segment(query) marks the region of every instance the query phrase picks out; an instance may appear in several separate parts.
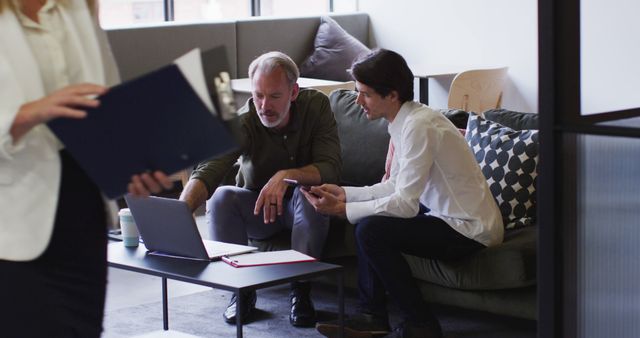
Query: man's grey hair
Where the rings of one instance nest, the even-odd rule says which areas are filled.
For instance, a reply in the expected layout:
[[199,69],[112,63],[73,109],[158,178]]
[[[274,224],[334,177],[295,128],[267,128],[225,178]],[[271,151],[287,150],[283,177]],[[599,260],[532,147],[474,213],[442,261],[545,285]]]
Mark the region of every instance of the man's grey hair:
[[290,87],[291,86],[296,83],[299,76],[299,70],[297,66],[289,56],[281,52],[274,51],[263,54],[251,62],[248,69],[248,74],[250,79],[253,79],[256,72],[269,73],[279,67],[284,71],[289,82]]

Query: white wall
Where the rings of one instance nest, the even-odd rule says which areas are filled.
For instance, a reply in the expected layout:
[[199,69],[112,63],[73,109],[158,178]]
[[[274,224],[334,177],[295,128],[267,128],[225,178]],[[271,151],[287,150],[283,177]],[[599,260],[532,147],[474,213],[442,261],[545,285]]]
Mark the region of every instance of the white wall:
[[[510,67],[508,80],[503,99],[503,107],[515,110],[537,112],[538,106],[538,45],[537,0],[359,0],[359,9],[370,14],[374,40],[377,46],[395,50],[402,54],[416,71],[450,66],[454,69],[505,65]],[[640,107],[640,88],[636,82],[640,77],[640,27],[636,18],[640,10],[640,0],[581,0],[581,15],[582,45],[581,74],[582,113],[586,114]],[[451,77],[430,81],[430,106],[445,107],[448,88]]]
[[[503,99],[503,107],[518,111],[537,112],[538,104],[538,48],[537,1],[530,0],[359,0],[359,9],[370,14],[373,42],[380,47],[394,50],[402,54],[415,72],[437,68],[467,69],[476,67],[509,66],[508,78]],[[446,97],[451,78],[430,81],[430,105],[437,108],[446,108]]]
[[581,65],[582,109],[583,114],[594,113],[640,107],[640,87],[637,82],[640,78],[640,26],[637,18],[640,11],[640,0],[581,0],[581,25],[582,37],[581,41],[582,55]]

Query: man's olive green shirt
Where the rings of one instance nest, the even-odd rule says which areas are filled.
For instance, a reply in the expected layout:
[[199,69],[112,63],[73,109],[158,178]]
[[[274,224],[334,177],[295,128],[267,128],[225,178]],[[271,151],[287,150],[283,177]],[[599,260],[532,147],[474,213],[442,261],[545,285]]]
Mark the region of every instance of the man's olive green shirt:
[[322,183],[338,183],[342,164],[340,146],[336,122],[327,97],[319,91],[308,89],[300,91],[298,97],[291,105],[289,124],[281,130],[266,127],[261,123],[251,98],[238,112],[239,116],[240,148],[234,152],[199,164],[190,177],[205,182],[210,196],[240,157],[240,168],[236,178],[236,185],[258,192],[278,170],[300,168],[309,165],[315,166],[319,171]]

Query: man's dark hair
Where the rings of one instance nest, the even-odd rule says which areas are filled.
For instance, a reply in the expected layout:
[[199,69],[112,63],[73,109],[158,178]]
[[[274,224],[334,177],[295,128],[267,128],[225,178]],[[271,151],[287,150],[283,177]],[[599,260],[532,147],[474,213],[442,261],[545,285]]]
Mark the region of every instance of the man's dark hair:
[[376,49],[353,63],[350,70],[351,75],[355,80],[372,88],[384,98],[394,90],[398,92],[399,98],[402,103],[413,100],[414,94],[414,77],[405,60],[401,55],[393,51],[384,49]]

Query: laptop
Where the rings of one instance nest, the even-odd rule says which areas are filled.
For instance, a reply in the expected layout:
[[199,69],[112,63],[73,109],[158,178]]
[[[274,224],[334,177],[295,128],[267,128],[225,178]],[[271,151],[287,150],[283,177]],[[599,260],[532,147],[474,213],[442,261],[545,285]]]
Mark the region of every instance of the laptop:
[[219,259],[224,256],[228,256],[255,251],[256,247],[206,240],[202,239],[193,216],[186,203],[181,200],[157,197],[137,197],[127,194],[125,199],[135,221],[145,246],[149,254],[208,261]]

